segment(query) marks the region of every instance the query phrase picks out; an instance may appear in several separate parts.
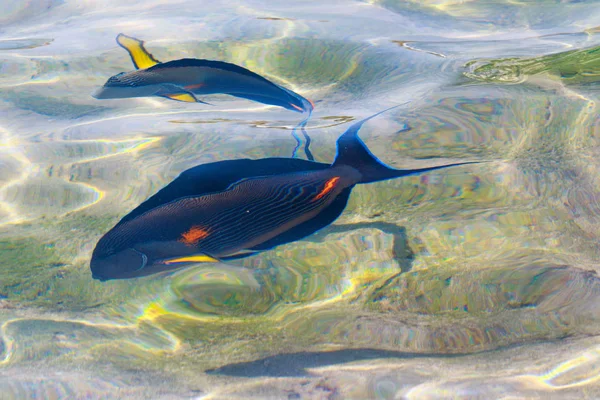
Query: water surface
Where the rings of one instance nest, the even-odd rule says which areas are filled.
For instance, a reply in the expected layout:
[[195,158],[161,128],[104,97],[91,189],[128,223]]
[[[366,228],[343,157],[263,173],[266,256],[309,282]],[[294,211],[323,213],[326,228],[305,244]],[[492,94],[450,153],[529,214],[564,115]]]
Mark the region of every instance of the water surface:
[[[415,398],[577,398],[598,396],[600,355],[599,201],[599,141],[600,13],[597,1],[340,1],[298,2],[97,1],[7,0],[0,18],[0,390],[4,398]],[[288,111],[225,96],[206,97],[214,106],[181,103],[155,98],[99,101],[89,95],[111,75],[132,69],[129,57],[114,41],[120,32],[146,40],[146,47],[161,61],[190,57],[222,60],[242,65],[315,101],[316,107],[307,127],[316,161],[332,162],[337,138],[352,122],[399,103],[408,103],[367,123],[360,134],[373,153],[397,169],[473,160],[486,163],[356,187],[342,216],[331,226],[308,238],[230,265],[197,265],[167,275],[101,283],[91,278],[89,260],[96,241],[122,217],[186,169],[202,163],[236,158],[289,157],[296,145],[289,132],[302,117]]]

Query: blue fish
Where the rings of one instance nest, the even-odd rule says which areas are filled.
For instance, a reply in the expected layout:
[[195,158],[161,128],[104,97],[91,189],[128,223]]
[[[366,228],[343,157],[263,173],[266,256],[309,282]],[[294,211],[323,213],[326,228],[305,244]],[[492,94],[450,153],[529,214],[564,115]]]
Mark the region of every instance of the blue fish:
[[156,96],[184,102],[196,102],[205,103],[195,96],[201,95],[221,93],[265,104],[277,106],[297,112],[312,112],[314,105],[311,101],[284,87],[276,84],[245,68],[228,62],[189,58],[160,63],[145,49],[143,41],[120,33],[116,39],[118,44],[128,51],[136,70],[129,72],[122,72],[108,79],[104,86],[95,91],[92,96],[98,99],[115,99]]
[[379,113],[352,125],[337,141],[337,154],[332,165],[293,158],[236,159],[200,165],[186,171],[127,215],[113,228],[101,238],[94,249],[91,261],[92,277],[101,280],[133,278],[172,270],[191,263],[224,261],[244,257],[304,238],[331,224],[342,214],[354,186],[478,162],[464,162],[418,169],[394,169],[385,165],[372,154],[358,136],[358,131],[365,122]]

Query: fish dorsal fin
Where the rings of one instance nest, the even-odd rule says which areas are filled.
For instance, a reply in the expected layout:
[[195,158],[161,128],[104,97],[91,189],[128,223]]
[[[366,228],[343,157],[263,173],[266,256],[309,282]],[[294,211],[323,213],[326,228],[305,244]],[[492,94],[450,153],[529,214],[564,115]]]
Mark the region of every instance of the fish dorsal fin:
[[120,33],[116,39],[117,43],[128,52],[136,69],[145,69],[161,63],[157,60],[144,48],[144,42],[138,39]]

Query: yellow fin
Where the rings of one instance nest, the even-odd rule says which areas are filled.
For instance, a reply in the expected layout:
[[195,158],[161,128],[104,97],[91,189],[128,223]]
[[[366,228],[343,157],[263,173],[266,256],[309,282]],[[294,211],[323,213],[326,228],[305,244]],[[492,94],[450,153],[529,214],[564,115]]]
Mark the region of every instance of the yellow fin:
[[164,261],[161,263],[168,264],[178,263],[185,262],[219,262],[219,260],[209,256],[205,255],[192,255],[194,256],[189,256],[185,257],[170,259]]
[[144,42],[138,39],[120,33],[116,39],[117,43],[126,50],[129,54],[136,69],[145,69],[154,66],[160,62],[153,57],[144,47]]
[[193,95],[186,93],[181,93],[179,94],[171,94],[163,95],[161,96],[166,97],[173,100],[185,102],[197,102],[197,100]]

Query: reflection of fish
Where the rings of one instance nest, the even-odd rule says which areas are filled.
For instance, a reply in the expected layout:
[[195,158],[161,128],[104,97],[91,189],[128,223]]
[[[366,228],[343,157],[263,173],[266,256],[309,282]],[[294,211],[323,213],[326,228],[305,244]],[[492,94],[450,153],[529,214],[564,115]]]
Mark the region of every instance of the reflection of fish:
[[128,51],[137,70],[130,72],[123,72],[112,77],[92,95],[98,99],[107,99],[158,96],[185,102],[203,102],[197,99],[195,95],[222,93],[266,104],[278,106],[297,112],[311,112],[314,106],[310,101],[290,90],[271,82],[263,77],[242,67],[226,62],[198,59],[183,59],[160,63],[143,47],[143,41],[121,34],[117,38],[117,43]]
[[376,114],[351,126],[337,141],[337,155],[332,165],[290,158],[240,159],[205,164],[189,169],[122,219],[118,224],[100,239],[92,255],[91,268],[93,277],[101,280],[137,277],[173,269],[190,262],[212,262],[243,257],[303,238],[332,223],[343,211],[354,185],[380,181],[474,162],[466,162],[420,169],[400,170],[387,167],[370,153],[358,136],[359,127]]

